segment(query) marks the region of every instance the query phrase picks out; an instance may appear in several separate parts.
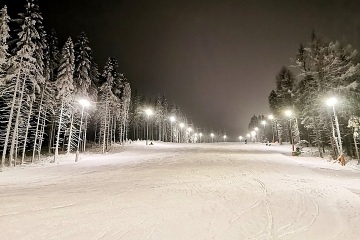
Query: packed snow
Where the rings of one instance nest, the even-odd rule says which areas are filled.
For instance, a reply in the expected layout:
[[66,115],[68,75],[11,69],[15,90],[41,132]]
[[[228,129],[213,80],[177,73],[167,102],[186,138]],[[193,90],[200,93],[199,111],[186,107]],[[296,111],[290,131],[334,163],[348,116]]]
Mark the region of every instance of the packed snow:
[[152,145],[146,146],[144,142],[134,142],[128,145],[116,147],[106,154],[81,153],[81,161],[74,163],[75,155],[61,155],[58,164],[50,164],[50,158],[36,164],[4,169],[0,174],[0,225],[1,239],[87,239],[124,239],[128,240],[143,239],[169,240],[212,239],[345,239],[360,239],[360,169],[355,161],[348,162],[345,167],[336,162],[314,157],[290,156],[291,146],[266,145],[253,143],[176,144],[156,142]]

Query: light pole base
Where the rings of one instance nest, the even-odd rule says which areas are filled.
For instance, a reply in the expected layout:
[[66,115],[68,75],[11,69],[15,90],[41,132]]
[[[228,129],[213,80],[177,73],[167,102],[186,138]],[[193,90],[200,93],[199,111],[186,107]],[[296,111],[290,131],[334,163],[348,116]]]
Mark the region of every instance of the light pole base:
[[76,162],[78,162],[79,158],[79,151],[76,151],[75,163]]

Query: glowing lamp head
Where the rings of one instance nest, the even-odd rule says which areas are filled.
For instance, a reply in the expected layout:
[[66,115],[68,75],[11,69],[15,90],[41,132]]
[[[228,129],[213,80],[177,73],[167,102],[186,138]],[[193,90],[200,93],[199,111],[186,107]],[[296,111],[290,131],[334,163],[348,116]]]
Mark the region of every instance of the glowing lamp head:
[[239,136],[239,138],[241,141],[243,137],[241,136]]
[[85,107],[89,107],[90,106],[90,102],[88,100],[84,99],[81,99],[77,102],[79,102],[81,106]]
[[337,99],[334,97],[330,97],[332,98],[329,98],[326,102],[328,106],[333,106],[337,103]]
[[190,127],[186,130],[189,132],[193,131],[192,130],[192,128]]
[[273,121],[274,117],[273,115],[269,115],[268,117],[271,121],[272,119]]
[[222,137],[225,139],[228,137],[225,135]]
[[250,134],[247,134],[247,137],[250,137]]
[[259,130],[258,127],[255,127],[254,130],[257,131]]
[[199,133],[200,138],[202,135],[202,133]]
[[182,128],[185,126],[184,123],[180,123],[179,125],[181,129]]
[[256,133],[255,131],[252,131],[251,134],[253,137],[257,134]]
[[153,114],[153,111],[150,109],[146,109],[145,112],[147,116],[149,116]]
[[266,125],[266,121],[264,120],[260,122],[264,125]]
[[292,112],[290,110],[286,110],[285,113],[285,114],[287,117],[291,117],[292,116]]
[[214,135],[212,132],[210,135],[213,139]]
[[171,122],[173,122],[177,119],[173,116],[171,116],[170,119]]

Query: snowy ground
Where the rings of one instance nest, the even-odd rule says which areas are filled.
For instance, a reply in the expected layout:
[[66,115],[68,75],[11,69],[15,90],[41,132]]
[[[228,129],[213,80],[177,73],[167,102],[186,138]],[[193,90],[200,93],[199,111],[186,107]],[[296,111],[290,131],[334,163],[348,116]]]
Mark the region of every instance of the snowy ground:
[[360,169],[355,163],[349,163],[344,167],[323,159],[303,157],[290,157],[290,146],[265,146],[261,144],[222,143],[214,144],[174,144],[156,143],[152,146],[146,146],[142,143],[134,143],[124,148],[121,147],[105,155],[95,154],[82,154],[81,161],[73,164],[74,156],[62,157],[59,164],[42,163],[36,165],[5,169],[0,174],[0,239],[82,239],[86,240],[97,239],[154,239],[158,240],[243,239],[360,239]]

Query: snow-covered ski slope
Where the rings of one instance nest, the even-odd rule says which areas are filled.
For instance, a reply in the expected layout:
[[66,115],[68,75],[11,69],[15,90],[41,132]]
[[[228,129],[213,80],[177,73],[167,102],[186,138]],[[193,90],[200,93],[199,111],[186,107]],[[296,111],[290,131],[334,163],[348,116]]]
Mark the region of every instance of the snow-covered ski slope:
[[74,163],[74,155],[62,157],[58,165],[45,163],[36,165],[5,169],[0,174],[0,239],[22,240],[27,239],[79,239],[90,240],[111,239],[139,240],[152,239],[156,240],[249,239],[337,239],[360,239],[360,173],[357,165],[343,167],[323,159],[289,156],[291,146],[265,146],[261,144],[222,143],[212,144],[176,144],[155,142],[155,145],[147,146],[142,142],[118,148],[108,154],[82,154],[80,162]]

